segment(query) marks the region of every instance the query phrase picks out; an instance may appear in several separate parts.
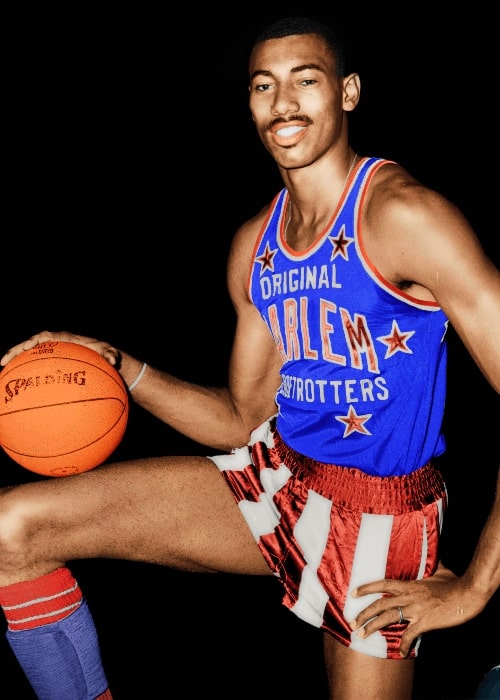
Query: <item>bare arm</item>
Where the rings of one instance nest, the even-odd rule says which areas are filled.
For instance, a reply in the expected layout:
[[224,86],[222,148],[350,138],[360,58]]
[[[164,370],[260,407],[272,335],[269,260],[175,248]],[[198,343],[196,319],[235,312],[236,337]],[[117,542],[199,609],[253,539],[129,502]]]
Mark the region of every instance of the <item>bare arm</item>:
[[398,605],[403,609],[404,618],[410,622],[403,635],[400,650],[403,656],[407,655],[414,640],[423,632],[460,625],[477,616],[485,607],[490,599],[500,586],[500,468],[497,477],[496,495],[493,507],[481,534],[471,562],[463,575],[458,577],[441,565],[433,576],[417,581],[402,581],[385,579],[360,586],[351,593],[356,597],[380,592],[388,596],[377,600],[362,611],[351,623],[352,630],[356,630],[367,623],[358,633],[364,637],[379,629],[395,622],[399,619]]
[[[370,204],[367,222],[369,251],[384,276],[395,284],[405,283],[405,290],[418,298],[438,301],[474,360],[495,391],[500,393],[500,347],[497,330],[500,326],[500,272],[486,256],[469,224],[459,211],[442,197],[403,176],[401,190],[385,207],[383,186]],[[399,606],[410,623],[401,641],[401,654],[406,657],[413,641],[424,631],[460,625],[479,614],[500,585],[500,471],[494,505],[483,530],[470,565],[462,576],[458,577],[441,565],[433,576],[417,581],[382,580],[361,585],[352,593],[356,597],[376,593],[386,595],[364,609],[350,624],[354,630],[368,624],[358,632],[362,637],[399,620]],[[389,189],[392,193],[394,182],[388,176]]]
[[148,370],[144,378],[133,393],[134,400],[157,417],[191,439],[218,449],[227,450],[247,443],[250,431],[276,412],[275,395],[280,383],[279,370],[282,362],[275,343],[264,321],[248,297],[247,286],[255,239],[260,226],[260,217],[246,224],[237,232],[230,251],[227,276],[229,292],[236,312],[237,321],[229,365],[228,387],[220,388],[201,386],[183,381],[157,369]]
[[[248,298],[247,285],[255,236],[260,228],[260,216],[246,224],[237,232],[230,253],[228,265],[228,283],[230,295],[237,314],[237,323],[230,361],[228,387],[210,387],[197,385],[177,378],[162,370],[149,366],[132,394],[134,401],[161,420],[191,439],[208,446],[226,451],[246,443],[251,430],[277,411],[274,398],[280,382],[279,370],[281,359],[273,339],[260,315]],[[142,361],[103,341],[66,332],[54,332],[44,331],[10,349],[0,361],[3,366],[18,353],[39,343],[51,340],[75,342],[89,346],[104,356],[112,365],[116,366],[127,385],[132,383],[142,367]],[[212,352],[218,352],[215,344]]]

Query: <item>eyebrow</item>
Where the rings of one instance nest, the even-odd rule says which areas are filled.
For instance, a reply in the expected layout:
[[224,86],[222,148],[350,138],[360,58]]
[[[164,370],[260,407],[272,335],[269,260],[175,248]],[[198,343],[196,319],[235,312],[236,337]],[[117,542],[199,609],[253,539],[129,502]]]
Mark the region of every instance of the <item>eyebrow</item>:
[[[323,72],[325,72],[323,68],[319,65],[315,63],[309,63],[298,66],[291,68],[291,73],[297,73],[301,72],[305,70],[317,70]],[[273,72],[268,70],[258,69],[251,74],[250,79],[251,80],[258,75],[270,77],[273,76]]]

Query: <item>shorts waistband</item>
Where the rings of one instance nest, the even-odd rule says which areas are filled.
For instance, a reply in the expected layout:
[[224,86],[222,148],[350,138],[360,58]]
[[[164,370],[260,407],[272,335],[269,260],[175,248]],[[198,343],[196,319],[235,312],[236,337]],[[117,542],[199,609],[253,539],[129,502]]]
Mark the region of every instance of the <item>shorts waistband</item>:
[[270,449],[272,462],[277,466],[281,463],[285,464],[295,476],[307,486],[333,500],[338,504],[368,512],[389,512],[394,513],[410,511],[434,502],[446,496],[446,486],[442,474],[431,461],[408,475],[384,477],[369,475],[356,468],[320,462],[300,454],[285,444],[277,430],[273,427],[274,449]]

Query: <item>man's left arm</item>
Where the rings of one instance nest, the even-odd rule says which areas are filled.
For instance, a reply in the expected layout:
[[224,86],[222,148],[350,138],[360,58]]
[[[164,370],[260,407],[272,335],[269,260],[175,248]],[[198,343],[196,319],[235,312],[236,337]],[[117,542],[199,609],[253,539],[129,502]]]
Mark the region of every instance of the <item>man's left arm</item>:
[[[424,188],[417,188],[419,195],[414,201],[409,198],[399,231],[403,232],[398,239],[402,269],[397,271],[405,278],[412,280],[429,290],[446,314],[471,356],[495,391],[500,394],[500,345],[498,337],[500,326],[500,272],[486,255],[468,221],[458,209],[439,195]],[[418,581],[382,580],[359,586],[352,594],[356,597],[380,593],[382,597],[369,605],[351,621],[351,627],[364,637],[403,618],[409,622],[400,646],[402,657],[407,655],[414,640],[425,631],[461,625],[481,612],[500,585],[500,474],[499,470],[494,505],[484,526],[471,561],[464,574],[458,577],[441,564],[432,576]]]

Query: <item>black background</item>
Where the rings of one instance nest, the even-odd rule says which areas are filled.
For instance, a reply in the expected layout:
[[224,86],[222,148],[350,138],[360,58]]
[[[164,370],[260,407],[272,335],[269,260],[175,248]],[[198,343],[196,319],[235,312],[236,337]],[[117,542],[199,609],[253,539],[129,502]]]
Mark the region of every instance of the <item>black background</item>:
[[[7,83],[4,97],[5,189],[6,214],[1,248],[2,290],[0,352],[41,329],[70,330],[106,340],[155,365],[193,382],[225,384],[234,319],[225,287],[225,267],[230,241],[236,227],[260,208],[282,186],[277,169],[258,141],[248,112],[246,62],[250,42],[257,30],[286,11],[332,21],[335,14],[312,4],[288,9],[268,3],[262,11],[255,5],[217,11],[186,6],[169,13],[162,7],[75,8],[21,13],[7,22]],[[219,698],[326,697],[319,635],[280,606],[280,590],[275,580],[186,574],[128,562],[88,561],[72,565],[89,602],[99,631],[105,666],[116,700],[172,697],[195,698],[213,694]],[[362,101],[351,117],[351,140],[358,153],[395,159],[421,180],[454,201],[469,218],[488,254],[498,263],[497,183],[497,40],[493,13],[475,2],[473,11],[436,12],[436,5],[417,4],[399,10],[346,8],[337,11],[362,84]],[[451,330],[447,418],[448,451],[442,461],[451,501],[443,532],[443,559],[459,573],[467,565],[492,502],[498,461],[498,399]],[[460,627],[427,633],[417,663],[415,699],[469,699],[483,674],[499,657],[500,644],[495,636],[500,602],[498,592],[481,616]],[[164,454],[206,454],[206,447],[189,442],[133,405],[127,432],[113,459]],[[2,635],[0,642],[1,687],[20,700],[33,697]],[[5,485],[37,478],[1,454],[0,484]]]

